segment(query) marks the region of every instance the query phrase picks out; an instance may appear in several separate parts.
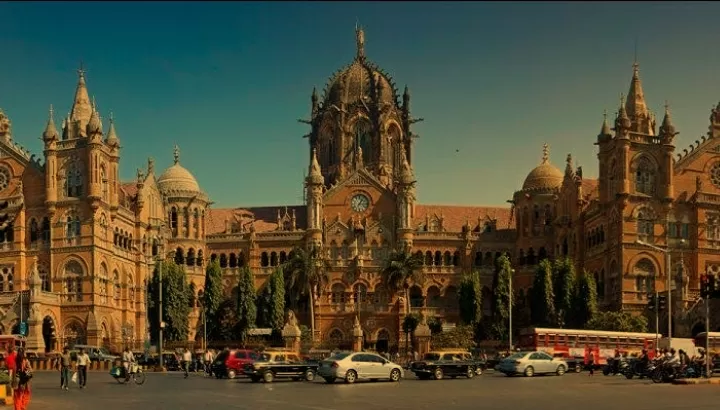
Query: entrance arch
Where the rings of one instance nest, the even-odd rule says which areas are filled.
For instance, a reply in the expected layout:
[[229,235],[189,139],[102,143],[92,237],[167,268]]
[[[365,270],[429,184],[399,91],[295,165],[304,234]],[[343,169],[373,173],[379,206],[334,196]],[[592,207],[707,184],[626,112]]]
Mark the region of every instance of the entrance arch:
[[705,324],[701,322],[698,322],[692,327],[691,334],[694,339],[698,334],[705,332]]
[[55,344],[57,335],[56,334],[56,327],[54,319],[50,316],[46,316],[43,320],[42,325],[42,334],[46,353],[56,350]]
[[377,335],[376,346],[376,350],[379,352],[389,352],[389,343],[390,335],[388,330],[383,328],[378,331]]
[[87,344],[86,336],[85,331],[82,325],[77,321],[70,321],[65,327],[63,331],[63,337],[64,347],[66,346],[71,348],[77,344]]

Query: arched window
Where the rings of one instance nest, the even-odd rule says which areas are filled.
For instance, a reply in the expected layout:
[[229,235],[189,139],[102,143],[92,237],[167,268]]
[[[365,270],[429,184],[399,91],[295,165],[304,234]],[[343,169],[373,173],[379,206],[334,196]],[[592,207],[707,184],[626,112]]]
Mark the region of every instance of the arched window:
[[645,157],[640,157],[635,164],[635,188],[638,193],[642,193],[648,195],[653,195],[655,192],[655,170],[653,164]]
[[383,309],[387,308],[387,306],[390,300],[388,292],[386,288],[381,284],[376,286],[374,292],[373,291],[374,302],[378,309]]
[[482,266],[482,252],[477,251],[476,253],[475,251],[474,266]]
[[424,303],[424,298],[421,287],[416,286],[412,286],[409,291],[410,305],[413,308],[418,308],[423,307]]
[[204,262],[203,250],[201,249],[199,250],[198,251],[196,261],[196,266],[203,266]]
[[460,266],[461,264],[461,255],[459,251],[455,251],[452,258],[452,265],[455,266]]
[[177,236],[178,222],[178,213],[176,208],[172,207],[170,211],[170,225],[172,232],[173,236]]
[[179,247],[176,250],[174,260],[177,265],[183,265],[185,260],[183,248]]
[[266,252],[262,252],[261,255],[261,266],[264,267],[268,267],[269,265],[269,260],[268,253]]
[[437,286],[430,286],[427,291],[426,300],[426,306],[434,308],[438,308],[442,306],[441,293]]
[[359,305],[364,304],[367,302],[367,298],[368,292],[366,285],[365,285],[361,283],[357,283],[353,288],[354,299],[355,303]]
[[614,198],[615,194],[618,193],[617,184],[617,173],[618,175],[616,161],[613,159],[610,164],[608,172],[608,196],[610,199]]
[[196,207],[194,210],[193,221],[193,227],[194,235],[196,239],[199,238],[200,228],[200,216],[199,211]]
[[328,166],[332,166],[335,165],[336,157],[336,150],[335,141],[334,137],[330,136],[327,141],[326,148],[327,149],[326,154],[327,162]]
[[83,177],[81,167],[78,162],[70,162],[68,165],[65,184],[66,188],[66,196],[72,198],[80,198],[83,194]]
[[127,295],[128,303],[128,308],[130,309],[134,309],[136,300],[135,299],[135,288],[134,284],[133,275],[129,273],[128,272],[127,279],[127,287],[128,291]]
[[372,130],[371,126],[369,122],[361,119],[356,122],[355,127],[356,146],[362,150],[362,159],[364,164],[369,164],[371,160],[373,151]]
[[104,164],[100,166],[100,177],[101,181],[102,197],[103,201],[107,202],[109,201],[108,186],[108,181],[106,169]]
[[118,305],[120,301],[121,297],[121,287],[120,276],[117,270],[115,270],[113,274],[113,300],[115,305]]
[[433,255],[431,251],[427,251],[425,255],[425,265],[428,266],[432,266],[433,264]]
[[40,232],[37,220],[33,218],[30,223],[30,243],[33,244],[39,240]]
[[277,266],[278,264],[278,257],[277,253],[273,251],[270,255],[270,266]]
[[434,265],[437,266],[442,266],[443,262],[443,256],[441,251],[436,251],[434,255]]
[[641,240],[651,242],[654,236],[654,216],[651,210],[646,208],[643,208],[638,211],[637,224],[638,238]]
[[345,287],[341,284],[337,283],[332,286],[331,291],[331,299],[332,303],[337,304],[344,303],[346,302]]
[[329,333],[328,338],[331,342],[336,344],[340,343],[344,340],[344,336],[342,332],[338,329],[334,329]]
[[183,207],[183,219],[184,217],[183,224],[183,229],[182,236],[185,237],[189,237],[190,225],[190,212],[186,206],[184,209]]
[[633,273],[635,277],[635,286],[638,299],[642,299],[649,293],[653,292],[655,288],[654,281],[656,274],[655,265],[647,258],[641,258],[635,265],[633,269]]
[[196,261],[195,260],[195,252],[194,248],[189,248],[186,259],[186,262],[188,266],[194,266]]
[[100,304],[104,305],[108,303],[107,297],[108,299],[109,283],[109,276],[107,268],[104,262],[100,263],[100,268],[98,276],[98,287],[99,292]]
[[49,242],[50,240],[50,222],[48,217],[44,217],[42,221],[41,230],[41,238],[43,242]]
[[221,268],[225,268],[228,267],[228,260],[227,255],[223,253],[224,254],[220,254],[219,263],[219,264]]
[[65,295],[68,302],[81,302],[83,299],[83,289],[82,289],[84,270],[81,264],[75,260],[70,260],[65,264],[64,271]]
[[39,276],[41,280],[41,290],[46,292],[50,292],[51,290],[51,283],[49,274],[46,266],[42,264],[38,264],[38,270]]

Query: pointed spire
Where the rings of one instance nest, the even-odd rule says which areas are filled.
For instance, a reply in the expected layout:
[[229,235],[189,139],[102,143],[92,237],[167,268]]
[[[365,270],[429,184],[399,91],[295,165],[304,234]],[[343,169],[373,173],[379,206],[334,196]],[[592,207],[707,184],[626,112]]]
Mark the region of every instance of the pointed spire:
[[54,120],[54,110],[52,105],[50,105],[49,110],[49,115],[48,120],[45,131],[43,133],[43,140],[47,141],[58,140],[59,136]]
[[549,145],[546,143],[544,143],[543,146],[543,152],[541,165],[549,163]]
[[610,127],[607,121],[607,110],[604,110],[603,115],[603,122],[600,133],[601,136],[611,136]]
[[573,175],[573,161],[572,156],[569,152],[566,158],[566,163],[565,174],[571,176]]
[[81,62],[80,68],[77,70],[78,76],[78,81],[74,98],[73,104],[70,115],[70,119],[74,121],[81,121],[81,128],[85,126],[90,119],[93,109],[91,105],[86,83],[85,71]]
[[180,156],[180,150],[178,145],[176,144],[174,145],[173,154],[174,160],[174,164],[179,164]]
[[639,65],[636,60],[633,64],[633,75],[625,107],[628,115],[635,119],[639,116],[648,117],[649,114],[645,100],[641,81],[639,77]]
[[663,121],[660,130],[662,135],[666,136],[671,138],[677,135],[675,127],[671,119],[668,102],[666,100],[664,108],[665,109]]
[[356,53],[356,60],[364,60],[365,56],[365,49],[364,51],[365,43],[365,37],[363,28],[356,22],[356,48],[357,46]]
[[94,97],[92,99],[92,112],[89,120],[87,126],[87,133],[89,137],[96,134],[102,134],[102,124]]
[[308,174],[307,179],[310,183],[317,184],[322,184],[324,180],[321,172],[321,168],[318,161],[317,156],[317,151],[314,147],[312,151],[312,156]]
[[403,107],[402,107],[405,112],[408,112],[410,107],[410,94],[408,86],[406,85],[404,89],[403,96]]
[[616,129],[629,129],[631,125],[631,121],[628,116],[625,106],[625,96],[621,92],[620,101],[620,105],[618,114],[616,120]]
[[109,144],[113,144],[117,145],[119,142],[115,128],[114,121],[114,116],[112,111],[110,112],[109,121],[109,128],[107,136],[107,141]]

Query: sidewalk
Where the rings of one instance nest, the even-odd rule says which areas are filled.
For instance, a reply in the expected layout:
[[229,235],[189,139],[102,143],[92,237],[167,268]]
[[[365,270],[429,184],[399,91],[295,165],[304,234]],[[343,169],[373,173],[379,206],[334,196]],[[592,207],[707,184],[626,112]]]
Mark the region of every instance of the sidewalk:
[[720,385],[720,378],[712,378],[708,379],[702,378],[695,379],[683,379],[673,380],[671,384],[682,385],[707,385],[709,384]]

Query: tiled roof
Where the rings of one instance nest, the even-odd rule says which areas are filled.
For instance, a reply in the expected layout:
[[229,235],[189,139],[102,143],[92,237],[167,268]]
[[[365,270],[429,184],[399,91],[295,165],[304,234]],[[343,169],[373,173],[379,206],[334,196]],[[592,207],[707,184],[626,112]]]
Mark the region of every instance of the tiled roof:
[[452,232],[460,232],[468,221],[473,229],[478,225],[478,217],[481,221],[492,220],[497,220],[496,229],[506,229],[511,228],[510,224],[511,220],[511,211],[510,207],[493,207],[471,206],[437,205],[417,205],[415,209],[416,216],[414,222],[415,227],[426,224],[426,216],[432,217],[434,216],[443,217],[443,227],[445,231]]
[[302,229],[306,226],[306,207],[302,205],[295,205],[291,206],[275,206],[244,208],[218,208],[209,210],[209,218],[206,219],[206,226],[207,234],[211,235],[225,232],[227,220],[235,231],[243,227],[248,230],[253,220],[256,232],[267,232],[277,230],[278,226],[278,210],[280,213],[281,218],[288,218],[292,216],[293,209],[295,211],[296,223],[297,228]]
[[135,197],[138,191],[137,184],[136,182],[124,182],[122,183],[121,184],[121,189],[125,192],[128,197]]

